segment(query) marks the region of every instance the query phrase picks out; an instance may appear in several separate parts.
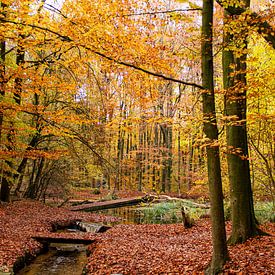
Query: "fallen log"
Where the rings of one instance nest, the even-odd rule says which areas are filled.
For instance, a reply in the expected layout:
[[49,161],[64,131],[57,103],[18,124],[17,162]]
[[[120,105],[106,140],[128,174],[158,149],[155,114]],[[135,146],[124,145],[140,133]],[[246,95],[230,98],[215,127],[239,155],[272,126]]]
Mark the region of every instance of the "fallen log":
[[84,222],[76,222],[76,225],[79,230],[86,232],[97,233],[101,233],[105,232],[112,227],[110,226],[100,224]]
[[153,200],[153,197],[148,195],[145,196],[140,198],[128,198],[113,200],[108,201],[96,202],[88,204],[79,205],[70,207],[70,210],[73,211],[82,211],[80,210],[89,211],[93,211],[107,209],[115,208],[119,207],[135,205],[139,204],[143,202],[149,202]]
[[208,204],[201,204],[194,202],[190,200],[178,198],[176,197],[172,197],[165,195],[159,195],[159,196],[155,198],[166,201],[179,201],[183,203],[181,204],[185,204],[188,206],[186,207],[199,208],[206,209],[210,209],[210,205]]

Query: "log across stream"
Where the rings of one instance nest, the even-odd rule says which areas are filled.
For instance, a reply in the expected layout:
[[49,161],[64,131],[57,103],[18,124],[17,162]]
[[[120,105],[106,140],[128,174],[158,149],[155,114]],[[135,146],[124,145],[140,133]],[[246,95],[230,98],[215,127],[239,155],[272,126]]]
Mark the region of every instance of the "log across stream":
[[84,222],[75,222],[73,225],[65,229],[43,235],[40,234],[32,237],[34,239],[42,243],[46,252],[36,257],[31,264],[16,272],[16,274],[21,275],[25,274],[32,275],[53,275],[51,274],[60,275],[79,275],[83,273],[87,259],[86,254],[87,246],[93,242],[95,238],[91,237],[89,233],[95,233],[94,235],[98,233],[104,232],[112,227],[99,224]]
[[[33,236],[33,238],[47,246],[48,248],[47,252],[38,256],[27,266],[17,272],[18,275],[66,275],[79,275],[83,274],[83,270],[85,267],[87,260],[86,251],[88,244],[94,240],[85,240],[85,238],[80,238],[84,231],[92,232],[99,234],[111,228],[109,225],[102,225],[85,222],[76,222],[73,226],[62,231],[67,237],[60,238],[55,236],[55,232],[51,233],[46,236],[41,235]],[[114,208],[104,211],[107,215],[112,215],[123,218],[120,223],[140,223],[138,212],[134,211],[135,207],[121,207],[119,208]],[[74,237],[70,238],[70,231]],[[79,234],[79,238],[75,237],[75,236]]]

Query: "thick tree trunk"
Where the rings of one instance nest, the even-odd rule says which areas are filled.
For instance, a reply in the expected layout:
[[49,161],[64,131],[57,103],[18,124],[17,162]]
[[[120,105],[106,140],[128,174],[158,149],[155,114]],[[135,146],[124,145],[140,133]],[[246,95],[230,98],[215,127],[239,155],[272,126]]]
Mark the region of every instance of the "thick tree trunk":
[[[259,232],[257,228],[253,205],[253,197],[251,184],[249,164],[246,119],[246,58],[247,38],[244,34],[243,38],[244,48],[237,50],[245,52],[239,57],[235,57],[237,56],[233,51],[227,49],[223,51],[223,70],[224,88],[226,89],[225,104],[225,110],[228,117],[227,132],[226,136],[227,140],[228,152],[227,156],[230,187],[230,192],[232,215],[232,231],[229,243],[233,244],[243,242],[249,238],[258,234]],[[224,33],[224,43],[232,47],[237,47],[234,43],[235,35]],[[238,16],[230,15],[226,11],[225,17],[231,21]],[[246,0],[246,7],[249,8],[249,0]]]
[[218,144],[212,145],[218,142],[218,133],[215,109],[214,86],[213,75],[214,77],[212,41],[213,11],[213,0],[203,0],[202,21],[202,83],[205,90],[202,95],[203,99],[204,131],[209,143],[206,148],[207,156],[208,179],[210,195],[211,205],[212,235],[213,252],[211,263],[207,271],[208,274],[217,274],[221,271],[224,264],[228,258],[228,254],[226,242],[225,222],[224,217],[223,199],[221,173],[219,152],[219,148]]

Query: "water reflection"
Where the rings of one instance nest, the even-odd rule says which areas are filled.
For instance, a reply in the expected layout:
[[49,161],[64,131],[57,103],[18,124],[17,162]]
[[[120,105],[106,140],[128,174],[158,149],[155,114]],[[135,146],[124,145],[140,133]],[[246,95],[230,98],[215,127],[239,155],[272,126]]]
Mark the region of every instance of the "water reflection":
[[36,258],[34,262],[22,269],[15,274],[22,275],[67,275],[81,275],[86,262],[86,245],[64,244],[52,244],[49,250],[46,254],[40,255]]
[[122,220],[117,222],[109,223],[107,224],[110,225],[115,225],[120,223],[127,224],[142,224],[143,222],[143,214],[141,210],[135,206],[131,207],[126,207],[114,208],[96,211],[96,213],[102,214],[110,216],[120,217]]
[[177,223],[182,221],[182,218],[180,208],[176,207],[176,205],[172,207],[165,204],[159,204],[152,206],[153,205],[124,207],[102,210],[95,212],[98,213],[113,216],[120,217],[122,220],[118,222],[110,224],[107,225],[115,225],[119,223],[130,224],[164,224]]

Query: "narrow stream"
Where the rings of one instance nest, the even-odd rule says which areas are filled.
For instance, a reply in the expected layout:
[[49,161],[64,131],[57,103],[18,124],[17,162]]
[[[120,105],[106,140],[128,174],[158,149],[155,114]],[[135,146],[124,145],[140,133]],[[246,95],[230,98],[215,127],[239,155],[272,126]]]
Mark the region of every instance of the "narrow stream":
[[[37,256],[31,264],[25,267],[16,273],[18,275],[81,275],[87,261],[86,250],[87,245],[65,244],[51,244],[47,253]],[[114,216],[122,218],[123,219],[119,222],[107,225],[114,225],[119,223],[134,224],[141,224],[141,218],[138,211],[134,210],[138,207],[122,207],[120,208],[116,208],[98,211],[96,212],[99,213]]]
[[66,244],[51,244],[47,253],[40,255],[29,265],[15,273],[21,275],[25,274],[30,275],[68,275],[81,275],[87,260],[86,253],[86,245]]

